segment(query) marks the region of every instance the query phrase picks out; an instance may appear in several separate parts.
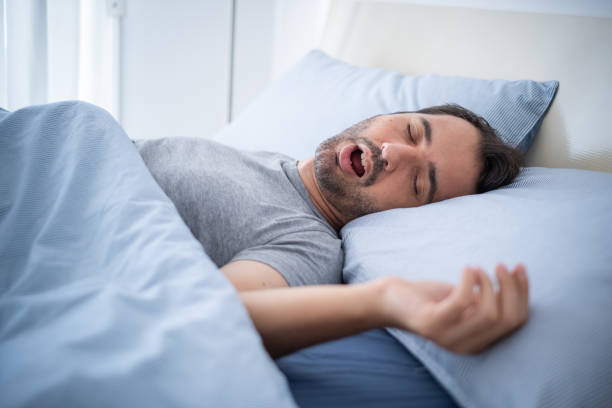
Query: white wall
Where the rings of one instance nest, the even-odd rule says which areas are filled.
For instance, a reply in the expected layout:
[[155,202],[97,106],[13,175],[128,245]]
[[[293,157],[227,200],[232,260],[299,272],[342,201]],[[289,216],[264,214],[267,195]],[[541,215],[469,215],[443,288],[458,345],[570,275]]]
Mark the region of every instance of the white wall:
[[210,137],[225,124],[228,106],[229,50],[231,6],[231,0],[185,0],[175,1],[153,0],[127,0],[126,13],[121,24],[121,122],[129,136],[134,139],[179,136]]
[[[330,0],[236,0],[233,79],[231,101],[228,94],[230,87],[230,36],[232,0],[181,0],[170,2],[159,0],[127,0],[127,10],[122,22],[121,107],[121,121],[131,138],[174,136],[193,136],[210,137],[225,124],[230,114],[234,118],[277,77],[298,61],[308,50],[317,46],[325,25],[325,19]],[[567,14],[612,16],[612,0],[541,0],[536,2],[529,0],[365,0],[374,2],[382,1]]]
[[271,79],[274,47],[275,11],[276,0],[236,0],[234,58],[232,108],[232,117],[236,117],[248,104],[256,96],[264,89]]
[[232,116],[236,117],[273,80],[288,70],[306,53],[317,46],[324,26],[329,0],[236,0],[236,29],[234,53],[234,71]]
[[318,46],[323,32],[330,3],[330,0],[276,0],[275,20],[274,55],[272,78],[275,78],[291,68],[300,58],[310,50]]
[[235,118],[276,77],[285,71],[310,49],[316,47],[324,22],[327,0],[236,0],[233,77],[231,103],[228,98],[230,59],[231,0],[183,0],[172,2],[157,0],[126,0],[127,8],[121,23],[121,122],[129,136],[135,139],[171,136],[192,136],[211,137],[225,124],[230,115]]

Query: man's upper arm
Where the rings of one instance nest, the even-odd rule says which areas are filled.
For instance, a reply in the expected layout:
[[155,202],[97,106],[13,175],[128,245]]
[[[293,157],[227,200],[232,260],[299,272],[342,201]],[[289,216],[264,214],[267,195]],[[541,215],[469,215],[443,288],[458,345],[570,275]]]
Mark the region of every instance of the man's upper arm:
[[248,260],[237,260],[224,265],[221,269],[227,278],[228,278],[238,291],[243,291],[285,287],[289,286],[287,282],[280,272],[268,265],[261,262]]

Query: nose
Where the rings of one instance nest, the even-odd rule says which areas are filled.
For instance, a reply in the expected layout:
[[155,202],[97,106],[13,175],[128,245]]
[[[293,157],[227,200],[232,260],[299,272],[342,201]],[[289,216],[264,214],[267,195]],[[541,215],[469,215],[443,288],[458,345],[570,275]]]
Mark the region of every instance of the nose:
[[423,159],[420,150],[410,145],[397,143],[388,143],[386,142],[381,145],[382,152],[381,157],[383,161],[385,171],[391,172],[406,165],[413,165],[418,163]]

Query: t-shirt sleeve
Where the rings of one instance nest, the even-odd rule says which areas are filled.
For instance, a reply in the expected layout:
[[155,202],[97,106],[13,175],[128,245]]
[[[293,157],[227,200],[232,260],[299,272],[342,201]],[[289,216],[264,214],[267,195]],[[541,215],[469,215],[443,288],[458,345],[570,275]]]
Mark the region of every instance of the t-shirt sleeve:
[[279,237],[263,245],[252,247],[244,250],[233,256],[232,261],[243,260],[252,260],[266,264],[277,270],[285,279],[291,287],[295,286],[329,284],[342,283],[342,271],[344,256],[340,239],[324,232],[318,231],[304,231],[298,233],[294,232]]

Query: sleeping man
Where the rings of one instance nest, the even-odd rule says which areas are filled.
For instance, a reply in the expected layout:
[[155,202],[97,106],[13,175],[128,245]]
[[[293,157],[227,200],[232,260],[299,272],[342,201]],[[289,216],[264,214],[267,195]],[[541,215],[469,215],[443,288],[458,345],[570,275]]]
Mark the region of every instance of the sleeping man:
[[[388,209],[419,206],[463,195],[485,192],[510,183],[518,173],[522,159],[518,152],[504,144],[484,119],[457,105],[445,105],[412,112],[402,112],[368,118],[320,144],[314,158],[297,161],[281,154],[262,152],[244,152],[204,139],[182,138],[135,141],[139,152],[157,182],[175,204],[184,221],[212,259],[237,289],[270,355],[278,357],[317,343],[355,334],[372,328],[395,327],[412,331],[456,353],[476,353],[517,329],[526,321],[528,314],[528,284],[524,266],[518,265],[511,271],[501,264],[495,270],[500,289],[495,289],[488,275],[480,269],[457,265],[458,271],[465,267],[458,285],[429,281],[411,282],[392,277],[353,285],[342,285],[343,254],[338,231],[348,222],[363,215]],[[406,268],[411,268],[410,259],[405,259]]]

